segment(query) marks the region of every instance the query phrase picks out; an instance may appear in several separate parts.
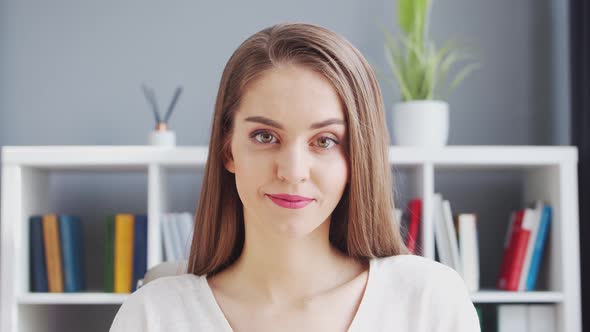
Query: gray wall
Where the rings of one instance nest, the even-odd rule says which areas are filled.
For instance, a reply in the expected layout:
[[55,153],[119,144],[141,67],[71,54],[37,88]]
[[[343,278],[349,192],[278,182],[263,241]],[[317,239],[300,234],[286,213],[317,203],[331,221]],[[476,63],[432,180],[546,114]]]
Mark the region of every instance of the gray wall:
[[[222,69],[231,54],[244,39],[263,28],[281,21],[304,21],[322,25],[343,35],[359,48],[371,63],[381,70],[387,70],[379,22],[393,30],[395,19],[394,1],[364,1],[358,0],[281,2],[260,0],[246,2],[144,1],[0,1],[0,145],[145,145],[154,121],[138,86],[143,82],[154,87],[162,107],[169,102],[176,85],[181,84],[185,89],[170,124],[177,136],[178,145],[207,145],[212,111]],[[451,95],[451,127],[449,145],[569,145],[569,95],[567,28],[567,2],[558,0],[484,1],[434,1],[430,33],[439,43],[452,36],[473,48],[482,66]],[[482,266],[482,286],[492,287],[501,253],[501,244],[509,211],[521,207],[521,172],[445,173],[437,173],[436,189],[452,202],[454,212],[476,212],[480,217],[480,242],[488,264]],[[103,174],[54,174],[53,203],[56,210],[79,213],[88,220],[88,234],[102,231],[101,214],[126,209],[145,209],[145,181],[140,174],[126,176]],[[200,184],[199,174],[177,174],[173,187],[178,198],[173,209],[193,211]],[[390,82],[380,77],[387,111],[398,97]],[[92,238],[88,257],[101,258],[100,239]],[[92,286],[99,287],[101,278],[97,275],[90,279]],[[81,205],[73,197],[83,197],[88,200]],[[108,184],[121,189],[110,191]],[[113,312],[101,311],[107,317]],[[100,272],[92,264],[91,271]],[[115,202],[129,202],[122,206]]]

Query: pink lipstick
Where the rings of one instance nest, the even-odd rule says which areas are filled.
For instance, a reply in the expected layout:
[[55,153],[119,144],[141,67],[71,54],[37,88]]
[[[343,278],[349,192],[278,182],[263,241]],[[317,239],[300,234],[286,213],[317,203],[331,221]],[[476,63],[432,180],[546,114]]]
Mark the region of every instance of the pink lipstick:
[[314,200],[311,198],[295,195],[281,194],[273,195],[267,194],[268,197],[276,204],[284,208],[297,209],[303,208]]

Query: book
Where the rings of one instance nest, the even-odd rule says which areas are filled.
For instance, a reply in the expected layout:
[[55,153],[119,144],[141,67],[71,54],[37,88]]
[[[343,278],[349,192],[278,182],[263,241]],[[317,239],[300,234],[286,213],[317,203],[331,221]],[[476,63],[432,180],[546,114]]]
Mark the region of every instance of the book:
[[30,246],[30,282],[31,280],[30,288],[32,292],[48,292],[47,271],[45,257],[45,248],[43,234],[42,216],[31,216],[29,219],[30,236],[29,240]]
[[115,215],[108,215],[106,218],[105,229],[106,227],[105,244],[105,257],[104,261],[105,266],[104,271],[104,291],[110,293],[114,292],[114,256],[115,224]]
[[135,215],[134,223],[133,265],[132,291],[136,291],[138,281],[142,279],[147,271],[147,236],[148,228],[146,215]]
[[168,220],[169,225],[173,243],[172,248],[174,251],[174,256],[176,261],[183,260],[183,241],[181,233],[181,224],[180,226],[181,221],[178,213],[170,213]]
[[182,233],[181,231],[183,241],[182,252],[184,259],[188,259],[190,254],[191,244],[192,246],[193,222],[194,219],[192,213],[185,212],[180,215],[181,222],[182,228],[181,226]]
[[58,215],[59,225],[63,270],[64,288],[64,292],[78,292],[84,289],[84,251],[82,226],[80,218],[76,216],[66,215]]
[[547,304],[503,304],[497,306],[497,332],[554,332],[558,331],[556,317],[556,310],[555,305]]
[[457,224],[458,224],[460,255],[462,270],[462,275],[467,287],[469,291],[475,291],[479,290],[480,275],[479,270],[480,266],[479,261],[479,248],[477,226],[477,218],[475,214],[465,213],[457,215]]
[[114,249],[115,253],[114,260],[114,293],[130,293],[132,289],[132,272],[134,233],[133,235],[134,219],[133,214],[116,214],[115,219],[115,236]]
[[406,239],[406,245],[410,252],[413,254],[417,253],[417,246],[419,234],[420,222],[422,215],[422,199],[418,198],[410,200],[408,204],[408,223],[409,221],[408,228]]
[[508,275],[508,268],[510,265],[513,257],[512,252],[512,247],[516,234],[520,228],[522,221],[523,212],[519,210],[520,211],[515,211],[510,214],[509,224],[507,230],[504,242],[504,248],[502,260],[497,282],[496,287],[499,289],[503,289],[506,287]]
[[497,309],[497,332],[525,332],[529,331],[528,326],[528,318],[527,305],[522,305],[507,304],[503,305],[499,305]]
[[543,206],[543,202],[539,200],[535,204],[535,205],[531,210],[531,221],[530,236],[529,240],[527,244],[525,256],[522,267],[519,280],[518,287],[518,291],[525,291],[527,286],[526,285],[532,257],[540,222],[540,218]]
[[514,235],[517,227],[516,222],[522,222],[522,216],[518,212],[514,211],[510,213],[510,217],[508,221],[508,227],[506,230],[506,234],[504,238],[504,248],[502,256],[502,262],[500,266],[500,270],[498,274],[498,278],[496,284],[496,288],[500,289],[504,289],[508,275],[508,266],[512,257],[511,252],[512,249],[510,245],[512,244]]
[[505,290],[514,291],[518,291],[519,283],[525,259],[527,248],[531,233],[532,228],[536,218],[534,210],[530,208],[525,208],[523,212],[522,223],[520,228],[515,236],[512,251],[512,259],[507,269],[507,281]]
[[552,208],[548,205],[544,205],[542,211],[540,220],[539,229],[535,241],[535,245],[533,254],[528,275],[527,284],[526,289],[530,291],[534,290],[538,276],[538,273],[545,246],[546,240],[548,236],[551,221],[552,217]]
[[556,311],[554,305],[538,304],[534,304],[532,305],[528,305],[527,317],[528,327],[528,332],[553,332],[558,331],[556,321]]
[[433,213],[435,240],[436,248],[438,251],[440,262],[454,269],[459,272],[461,270],[458,266],[458,259],[453,252],[451,240],[449,237],[450,232],[448,230],[443,199],[441,193],[436,193],[433,197]]
[[63,285],[62,260],[61,256],[59,232],[57,217],[55,214],[44,214],[42,219],[45,250],[45,255],[47,270],[48,288],[49,292],[56,293],[62,293],[64,290]]
[[164,251],[165,261],[176,261],[174,246],[171,230],[171,224],[169,220],[170,218],[170,214],[166,213],[161,215],[161,220],[162,242],[164,247]]
[[449,200],[443,200],[442,204],[443,212],[444,223],[452,261],[452,267],[460,274],[462,274],[462,268],[460,259],[459,254],[458,242],[455,228],[453,220],[453,216]]

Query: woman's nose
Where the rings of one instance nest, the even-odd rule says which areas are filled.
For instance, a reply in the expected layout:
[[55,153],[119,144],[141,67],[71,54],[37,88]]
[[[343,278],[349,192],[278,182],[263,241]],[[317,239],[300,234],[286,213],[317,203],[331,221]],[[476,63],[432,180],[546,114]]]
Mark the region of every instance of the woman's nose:
[[300,183],[308,180],[310,172],[310,164],[308,152],[306,147],[297,146],[294,144],[290,146],[285,146],[283,151],[277,155],[276,164],[276,172],[279,179],[285,181],[292,183]]

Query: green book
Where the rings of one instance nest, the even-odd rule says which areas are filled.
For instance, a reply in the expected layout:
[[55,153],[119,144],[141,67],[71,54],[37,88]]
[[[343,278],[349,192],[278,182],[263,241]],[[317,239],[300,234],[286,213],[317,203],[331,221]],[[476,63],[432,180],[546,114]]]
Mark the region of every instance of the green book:
[[104,288],[105,292],[110,293],[114,293],[114,248],[115,226],[115,215],[108,215],[106,222],[106,230],[105,253],[104,283]]
[[483,332],[483,323],[482,308],[480,306],[476,305],[475,304],[475,308],[478,316],[480,327],[480,331]]

